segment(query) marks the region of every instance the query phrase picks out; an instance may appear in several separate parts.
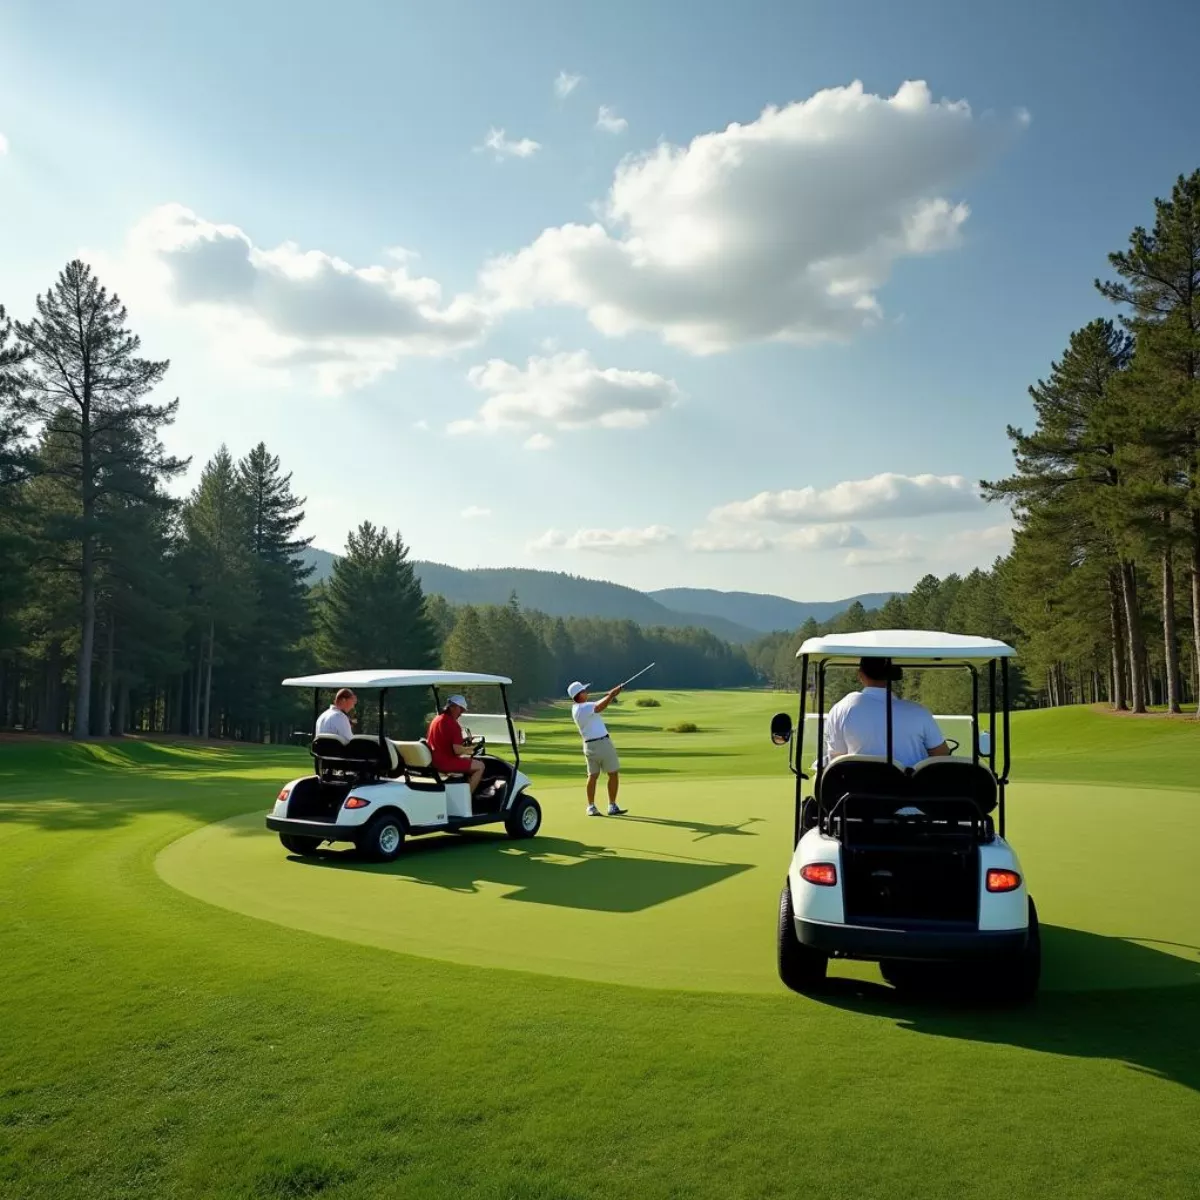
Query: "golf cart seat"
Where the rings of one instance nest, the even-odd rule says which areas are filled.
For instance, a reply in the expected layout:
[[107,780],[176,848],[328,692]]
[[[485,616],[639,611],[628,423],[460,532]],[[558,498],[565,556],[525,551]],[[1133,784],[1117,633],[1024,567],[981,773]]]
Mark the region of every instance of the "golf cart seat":
[[428,780],[440,786],[444,778],[458,780],[462,778],[462,774],[441,772],[434,768],[432,760],[432,752],[426,740],[422,739],[418,741],[395,742],[391,743],[403,762],[406,775],[423,780]]
[[824,770],[820,782],[820,800],[827,809],[848,794],[889,797],[904,797],[908,791],[906,778],[901,768],[887,760],[886,756],[847,754],[833,759]]
[[385,740],[382,747],[378,737],[366,734],[353,735],[348,741],[335,734],[326,733],[315,736],[311,745],[311,752],[321,768],[326,767],[361,772],[365,769],[386,777],[398,770],[399,760],[390,743]]
[[917,799],[971,799],[983,815],[991,814],[998,802],[998,786],[995,776],[986,764],[968,759],[958,759],[947,755],[926,758],[912,768],[910,794]]

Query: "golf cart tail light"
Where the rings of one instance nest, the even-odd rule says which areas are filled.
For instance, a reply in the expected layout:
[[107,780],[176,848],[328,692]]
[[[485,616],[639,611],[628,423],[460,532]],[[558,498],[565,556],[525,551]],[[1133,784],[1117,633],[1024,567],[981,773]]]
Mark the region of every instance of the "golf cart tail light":
[[279,793],[277,797],[277,802],[282,802],[287,800],[290,793],[290,788],[285,786]]
[[351,796],[345,803],[346,809],[359,809],[367,807],[370,802],[368,799],[356,796]]
[[989,892],[1010,892],[1018,888],[1021,883],[1021,876],[1014,871],[1002,869],[989,869],[986,878],[986,887]]
[[835,886],[837,882],[837,873],[835,865],[831,863],[811,863],[803,866],[800,871],[801,877],[810,883],[822,886]]

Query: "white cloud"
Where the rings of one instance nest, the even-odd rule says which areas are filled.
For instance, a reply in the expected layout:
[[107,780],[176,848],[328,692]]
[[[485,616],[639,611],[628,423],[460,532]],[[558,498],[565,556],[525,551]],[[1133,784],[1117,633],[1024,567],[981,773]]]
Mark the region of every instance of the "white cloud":
[[152,211],[131,232],[126,256],[116,272],[148,303],[187,311],[208,331],[220,353],[237,361],[282,370],[297,368],[313,370],[324,390],[334,391],[371,382],[407,356],[445,354],[478,341],[488,326],[488,317],[470,297],[458,296],[445,304],[440,286],[434,279],[410,275],[404,265],[358,267],[320,250],[304,250],[289,241],[265,250],[235,225],[211,223],[179,204],[168,204]]
[[865,479],[840,482],[828,488],[818,489],[811,486],[774,492],[764,491],[747,500],[730,503],[713,510],[710,518],[722,521],[767,521],[777,523],[824,523],[855,519],[861,520],[918,516],[975,510],[983,505],[977,487],[960,475],[939,476],[930,474],[910,476],[893,473],[884,473]]
[[768,551],[774,548],[774,541],[765,535],[737,529],[698,529],[691,533],[688,544],[692,550],[701,553],[759,553]]
[[454,422],[449,428],[453,433],[541,427],[558,430],[592,427],[629,429],[644,426],[655,414],[677,403],[680,393],[674,381],[651,372],[598,367],[585,350],[529,358],[524,368],[497,358],[468,371],[470,384],[488,395],[474,419]]
[[898,260],[955,247],[969,209],[945,194],[997,153],[1024,122],[975,118],[966,102],[935,101],[924,82],[905,82],[891,98],[870,94],[857,84],[825,90],[783,108],[767,108],[756,121],[697,136],[686,148],[665,143],[619,164],[599,223],[546,228],[529,247],[486,264],[481,279],[497,309],[563,304],[584,308],[596,329],[613,336],[644,329],[694,353],[711,353],[749,342],[771,340],[805,343],[849,337],[881,318],[878,294]]
[[542,451],[550,449],[554,444],[553,439],[542,433],[537,433],[530,436],[524,443],[524,448],[531,451]]
[[596,123],[597,129],[610,134],[619,134],[625,132],[628,127],[628,121],[624,118],[619,116],[613,108],[602,104],[599,108]]
[[1012,545],[1012,523],[1006,522],[986,527],[962,530],[941,537],[904,533],[865,547],[850,550],[842,561],[849,567],[874,567],[905,563],[923,563],[930,569],[944,573],[952,571],[964,573],[976,568],[988,568],[997,557],[1008,553]]
[[430,427],[428,420],[422,418],[413,423],[413,429],[424,432],[428,431]]
[[561,69],[554,82],[554,88],[556,95],[560,98],[566,98],[576,89],[583,79],[582,75],[570,73]]
[[529,549],[536,552],[555,551],[580,551],[619,555],[639,553],[664,546],[676,539],[673,531],[663,525],[653,525],[642,529],[626,528],[613,530],[599,529],[581,529],[569,535],[553,530],[548,531],[528,544]]
[[801,527],[777,537],[727,524],[695,530],[689,540],[690,549],[703,553],[755,553],[776,550],[821,551],[867,545],[867,539],[859,528],[847,524]]
[[492,127],[489,131],[481,148],[493,151],[498,162],[510,158],[526,159],[532,157],[541,147],[540,143],[527,137],[516,140],[507,139],[505,130]]
[[460,513],[462,518],[468,520],[473,520],[487,518],[491,516],[491,509],[485,507],[473,506],[469,506]]
[[0,156],[6,155],[9,150],[9,141],[3,133],[0,133]]
[[788,532],[777,539],[777,546],[810,551],[863,546],[867,544],[867,539],[861,530],[850,524],[837,524],[802,527]]

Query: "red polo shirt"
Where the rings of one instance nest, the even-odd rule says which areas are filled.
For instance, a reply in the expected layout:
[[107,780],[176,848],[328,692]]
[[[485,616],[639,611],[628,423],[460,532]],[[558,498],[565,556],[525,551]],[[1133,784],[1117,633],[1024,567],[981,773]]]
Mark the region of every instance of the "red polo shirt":
[[464,735],[459,722],[447,713],[442,713],[434,718],[429,728],[427,737],[434,767],[440,772],[461,772],[469,770],[471,759],[455,755],[454,746],[465,744]]

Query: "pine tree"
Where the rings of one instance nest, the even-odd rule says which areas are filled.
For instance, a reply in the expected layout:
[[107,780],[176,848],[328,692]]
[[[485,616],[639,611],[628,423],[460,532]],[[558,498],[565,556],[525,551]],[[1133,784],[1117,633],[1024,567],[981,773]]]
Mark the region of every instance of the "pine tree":
[[289,698],[280,695],[279,680],[298,668],[301,643],[308,633],[311,619],[307,581],[311,571],[300,555],[311,543],[311,539],[297,536],[304,519],[303,499],[293,495],[290,473],[283,475],[279,461],[261,441],[237,465],[237,479],[246,501],[249,525],[249,552],[252,558],[257,602],[253,621],[249,623],[241,663],[241,712],[255,740],[260,740],[266,728],[277,726],[290,705]]
[[55,468],[70,481],[79,503],[71,539],[79,544],[80,597],[74,733],[79,739],[89,735],[96,615],[96,562],[98,508],[122,480],[163,480],[180,472],[187,463],[166,455],[158,439],[159,431],[174,419],[178,401],[158,406],[144,399],[162,381],[169,363],[140,358],[140,339],[126,328],[127,312],[115,295],[110,296],[83,262],[74,260],[61,272],[53,288],[36,298],[37,315],[30,323],[16,323],[17,336],[29,354],[31,379],[21,407],[26,416],[45,430],[59,434],[72,445],[66,459]]
[[191,603],[194,614],[197,666],[193,681],[193,732],[204,737],[214,736],[212,708],[214,666],[230,656],[254,621],[257,590],[251,546],[251,512],[229,451],[223,445],[204,468],[198,485],[183,510],[183,525],[186,537],[185,568],[191,581]]
[[[1117,281],[1095,281],[1100,294],[1131,311],[1124,321],[1137,339],[1137,371],[1129,392],[1138,398],[1137,412],[1145,443],[1157,453],[1159,479],[1175,497],[1163,509],[1180,511],[1188,539],[1194,658],[1200,665],[1200,170],[1176,181],[1170,200],[1156,199],[1154,229],[1134,228],[1127,250],[1108,256]],[[1166,625],[1173,617],[1173,605],[1164,593],[1163,614],[1168,657],[1173,639]],[[1164,589],[1169,588],[1170,545],[1163,550]],[[1193,689],[1200,695],[1200,676]]]
[[[30,543],[27,533],[21,486],[28,474],[29,458],[24,420],[24,393],[27,383],[25,364],[27,353],[22,345],[13,339],[11,322],[0,304],[0,665],[7,661],[7,657],[19,642],[19,630],[15,617],[27,585]],[[4,724],[6,691],[0,684],[0,724]]]
[[[325,670],[375,668],[417,669],[435,667],[437,656],[436,634],[427,617],[421,585],[408,558],[408,549],[398,534],[364,521],[347,539],[346,553],[337,559],[317,615],[317,648]],[[418,689],[403,689],[388,697],[388,710],[403,728],[411,730],[419,724],[427,707],[428,696],[412,694]]]

